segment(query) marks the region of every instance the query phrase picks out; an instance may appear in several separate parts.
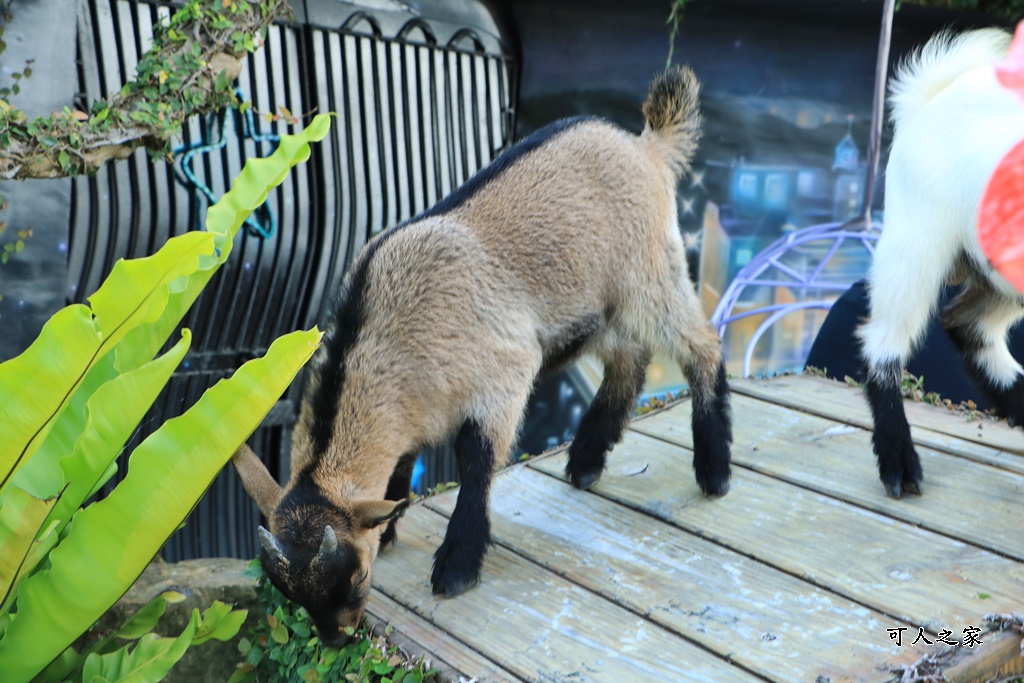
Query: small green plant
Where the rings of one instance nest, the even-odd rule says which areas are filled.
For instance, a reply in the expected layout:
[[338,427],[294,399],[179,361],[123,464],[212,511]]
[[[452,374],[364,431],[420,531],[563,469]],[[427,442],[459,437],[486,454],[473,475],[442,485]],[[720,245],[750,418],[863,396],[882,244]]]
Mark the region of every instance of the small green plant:
[[208,211],[205,231],[193,231],[171,239],[152,257],[119,261],[87,305],[73,304],[54,314],[26,352],[0,365],[0,670],[4,683],[94,683],[159,681],[191,644],[234,634],[245,615],[216,604],[202,615],[196,612],[184,632],[174,639],[158,638],[147,633],[162,613],[167,599],[152,603],[112,637],[79,652],[72,646],[127,590],[194,507],[221,468],[258,425],[318,345],[319,331],[295,332],[275,341],[265,356],[246,363],[230,378],[212,387],[182,416],[169,420],[133,450],[127,475],[104,500],[86,503],[114,475],[121,450],[188,350],[191,334],[186,328],[171,349],[157,355],[188,309],[230,253],[233,239],[245,218],[265,201],[268,191],[282,182],[292,166],[309,158],[309,141],[322,139],[329,130],[329,116],[319,116],[299,135],[283,137],[273,156],[248,162],[228,193]]
[[[20,83],[32,74],[32,62],[27,63],[22,71],[11,74],[13,84],[0,88],[0,178],[49,177],[94,173],[104,162],[130,154],[136,147],[143,146],[154,156],[169,156],[171,139],[180,134],[183,123],[196,114],[228,108],[245,108],[251,105],[239,101],[231,84],[244,56],[255,51],[262,44],[268,24],[290,11],[286,0],[187,0],[167,18],[153,25],[152,46],[139,60],[134,77],[114,96],[94,102],[87,112],[68,107],[49,115],[32,117],[8,101],[20,91]],[[0,1],[0,29],[7,22],[11,3]],[[0,52],[5,47],[0,31]],[[284,118],[295,120],[289,113]]]
[[428,497],[442,493],[456,488],[459,486],[458,482],[452,481],[447,482],[442,482],[438,483],[427,491],[427,493],[422,497]]
[[901,382],[901,391],[904,398],[909,398],[916,402],[922,401],[925,393],[923,387],[924,376],[918,377],[904,370]]
[[361,683],[419,683],[437,681],[436,671],[428,668],[424,661],[410,661],[398,653],[397,646],[389,646],[384,636],[373,636],[364,626],[354,633],[355,637],[351,643],[340,649],[325,648],[316,637],[307,613],[290,602],[267,579],[258,560],[253,560],[246,574],[257,581],[256,591],[264,616],[247,636],[240,641],[239,650],[244,659],[228,683],[255,683],[259,681],[273,681],[277,683],[325,683],[339,681],[357,681]]

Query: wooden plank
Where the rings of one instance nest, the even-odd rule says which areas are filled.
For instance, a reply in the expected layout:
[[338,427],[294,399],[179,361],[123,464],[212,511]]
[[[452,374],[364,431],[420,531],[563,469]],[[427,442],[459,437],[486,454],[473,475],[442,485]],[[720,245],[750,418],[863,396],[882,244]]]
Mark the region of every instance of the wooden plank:
[[453,646],[453,637],[437,628],[376,589],[372,589],[366,612],[367,616],[373,626],[375,636],[385,632],[384,628],[389,625],[393,630],[388,636],[389,642],[397,645],[405,654],[426,659],[432,668],[437,669],[442,680],[455,682],[461,679],[474,679],[481,683],[518,682],[522,680],[476,652],[470,645],[463,643]]
[[[878,479],[870,432],[738,394],[733,397],[734,431],[733,458],[735,463],[868,508],[997,551],[1024,561],[1024,526],[1020,522],[1024,499],[1024,476],[928,449],[918,448],[925,475],[924,496],[906,496],[898,501],[888,496]],[[662,413],[633,423],[634,430],[692,448],[690,424],[691,405],[687,400]],[[964,509],[964,501],[978,501],[976,510]]]
[[[1005,421],[986,417],[972,421],[947,409],[911,401],[903,401],[915,443],[1024,474],[1024,435],[1018,430],[1009,427]],[[860,389],[834,381],[807,375],[778,377],[767,380],[732,380],[730,385],[734,392],[868,429],[873,427],[869,408]]]
[[[609,469],[591,491],[654,516],[834,592],[863,605],[935,632],[946,627],[958,634],[965,626],[978,624],[984,612],[1016,610],[1024,593],[1024,565],[1000,556],[811,491],[805,490],[744,468],[735,468],[730,494],[720,499],[704,499],[693,479],[689,451],[631,431],[612,454]],[[530,466],[561,479],[565,458],[563,454],[531,461]],[[885,632],[880,626],[881,633],[857,634],[860,638],[885,639]],[[962,505],[950,514],[963,512]]]
[[487,556],[480,585],[452,600],[432,595],[429,582],[432,556],[445,531],[447,519],[421,505],[414,506],[402,520],[398,544],[377,559],[374,570],[374,587],[458,640],[451,648],[471,644],[480,654],[523,679],[554,681],[657,681],[664,680],[750,683],[760,680],[641,617],[502,548],[492,547]]
[[[888,665],[909,664],[928,651],[924,645],[899,647],[885,637],[884,627],[906,627],[916,635],[917,630],[850,601],[599,496],[577,490],[549,476],[525,467],[514,467],[496,479],[491,498],[492,540],[674,631],[721,656],[771,680],[828,680],[834,683],[881,681],[890,678]],[[426,500],[426,506],[450,516],[455,505],[452,496]],[[847,639],[849,633],[873,633],[884,637]]]
[[1024,675],[1024,656],[1022,656],[1022,642],[1020,633],[1005,632],[997,634],[991,633],[986,636],[984,643],[968,651],[969,655],[960,662],[944,671],[945,680],[949,683],[974,683],[978,681],[1008,681],[1011,676]]

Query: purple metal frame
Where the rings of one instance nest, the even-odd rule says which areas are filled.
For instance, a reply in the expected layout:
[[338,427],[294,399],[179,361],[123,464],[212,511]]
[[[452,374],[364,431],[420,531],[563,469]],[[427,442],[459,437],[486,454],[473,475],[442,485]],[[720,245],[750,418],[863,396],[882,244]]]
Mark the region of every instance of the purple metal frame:
[[[878,239],[881,225],[872,222],[870,230],[850,229],[849,223],[829,223],[816,225],[797,230],[781,238],[759,253],[740,271],[727,288],[710,319],[720,336],[724,336],[726,325],[743,318],[769,313],[748,342],[744,355],[742,374],[744,378],[750,377],[750,366],[755,346],[762,336],[775,322],[792,312],[814,308],[828,310],[833,304],[833,300],[816,300],[766,306],[734,315],[732,311],[746,287],[786,287],[843,292],[854,283],[832,280],[821,280],[820,276],[828,262],[846,240],[858,240],[869,254],[874,255],[874,242]],[[780,262],[779,258],[793,247],[830,239],[833,243],[811,273],[802,273]],[[761,278],[770,267],[793,279]]]
[[[750,377],[750,363],[755,346],[763,334],[778,320],[791,312],[813,308],[829,310],[834,301],[824,300],[805,301],[764,307],[736,315],[730,315],[742,291],[748,286],[792,286],[822,290],[845,291],[852,283],[817,281],[827,263],[846,239],[857,239],[870,254],[874,254],[873,242],[878,239],[880,226],[871,221],[875,181],[879,160],[884,103],[895,0],[884,0],[875,75],[871,132],[865,182],[865,195],[859,220],[843,223],[821,224],[798,230],[778,240],[760,253],[743,268],[727,289],[712,316],[712,322],[722,337],[729,322],[753,315],[770,313],[754,333],[745,350],[743,366],[743,378]],[[779,257],[793,247],[810,242],[831,239],[835,242],[810,275],[804,275],[778,261]],[[792,277],[792,281],[759,279],[766,269],[774,266],[776,270]],[[859,229],[852,229],[852,225],[860,225]]]

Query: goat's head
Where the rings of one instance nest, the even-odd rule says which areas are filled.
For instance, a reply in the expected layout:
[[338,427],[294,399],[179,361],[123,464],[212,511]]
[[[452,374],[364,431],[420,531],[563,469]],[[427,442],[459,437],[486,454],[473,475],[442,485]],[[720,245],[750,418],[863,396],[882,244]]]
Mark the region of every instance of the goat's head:
[[379,550],[382,527],[403,513],[409,501],[357,500],[335,501],[307,482],[301,482],[284,492],[259,459],[247,446],[242,446],[233,459],[246,490],[269,521],[271,530],[259,527],[261,545],[260,558],[264,571],[273,584],[287,597],[305,608],[310,615],[322,642],[328,647],[342,647],[349,639],[345,628],[358,626],[370,592],[372,564]]

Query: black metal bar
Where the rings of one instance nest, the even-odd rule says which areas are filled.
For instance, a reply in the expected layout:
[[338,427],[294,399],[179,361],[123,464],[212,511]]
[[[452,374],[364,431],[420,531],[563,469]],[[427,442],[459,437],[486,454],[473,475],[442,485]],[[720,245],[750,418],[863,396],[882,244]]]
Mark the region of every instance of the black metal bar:
[[[131,440],[131,448],[171,416],[193,404],[207,387],[265,349],[277,335],[315,322],[326,297],[364,242],[381,229],[422,211],[485,164],[511,137],[514,126],[515,65],[500,49],[487,51],[473,31],[460,31],[441,43],[428,21],[415,17],[387,38],[372,13],[358,11],[342,22],[322,29],[307,23],[279,24],[271,29],[265,49],[249,59],[240,83],[257,109],[272,111],[283,102],[295,115],[315,109],[339,113],[330,137],[314,148],[310,162],[297,168],[269,198],[278,221],[276,234],[266,240],[241,232],[230,258],[186,317],[194,332],[193,348]],[[151,165],[139,155],[92,178],[76,180],[71,217],[69,287],[79,301],[91,293],[118,257],[152,253],[170,236],[197,228],[208,204],[205,197],[177,180],[169,167]],[[140,57],[147,30],[170,10],[158,0],[108,0],[88,0],[92,27],[79,37],[80,89],[90,99],[115,90],[129,77],[129,65]],[[218,477],[184,529],[165,546],[167,560],[212,554],[251,556],[255,551],[252,528],[260,517],[232,471]],[[248,156],[267,154],[268,144],[242,138],[239,114],[228,113],[239,137],[229,134],[222,149],[192,157],[196,176],[216,194],[224,192]],[[290,434],[301,393],[295,382],[252,440],[278,477],[286,471]],[[426,458],[434,478],[454,479],[449,452],[440,448]],[[203,126],[192,120],[182,132],[185,146],[211,142]],[[304,17],[318,0],[303,0]],[[283,133],[284,121],[272,126]]]

